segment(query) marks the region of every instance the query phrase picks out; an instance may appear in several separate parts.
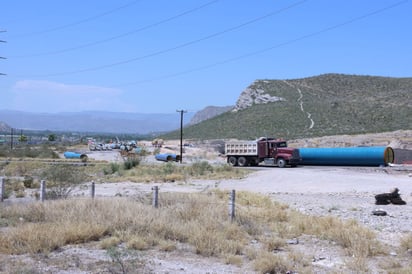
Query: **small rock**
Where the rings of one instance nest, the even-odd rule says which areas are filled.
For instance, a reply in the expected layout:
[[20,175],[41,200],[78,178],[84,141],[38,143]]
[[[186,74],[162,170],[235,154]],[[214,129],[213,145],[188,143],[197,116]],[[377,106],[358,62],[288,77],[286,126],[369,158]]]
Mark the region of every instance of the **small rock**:
[[314,257],[312,261],[315,262],[319,261],[324,260],[327,258],[325,257],[317,257],[319,258]]
[[387,212],[383,210],[379,209],[377,210],[373,210],[372,213],[373,215],[378,216],[386,216],[387,214]]
[[293,238],[295,239],[288,240],[287,243],[291,245],[295,245],[299,244],[299,242],[298,238]]

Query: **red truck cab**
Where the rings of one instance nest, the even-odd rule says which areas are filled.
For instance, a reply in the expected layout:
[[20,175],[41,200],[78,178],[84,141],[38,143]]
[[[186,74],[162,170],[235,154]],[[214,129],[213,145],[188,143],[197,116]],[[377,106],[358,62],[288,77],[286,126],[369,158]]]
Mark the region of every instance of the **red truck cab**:
[[265,164],[274,165],[276,164],[279,167],[284,167],[287,165],[294,167],[298,165],[301,160],[298,149],[291,148],[287,146],[287,142],[281,139],[261,138],[258,142],[258,158],[259,162],[265,161]]

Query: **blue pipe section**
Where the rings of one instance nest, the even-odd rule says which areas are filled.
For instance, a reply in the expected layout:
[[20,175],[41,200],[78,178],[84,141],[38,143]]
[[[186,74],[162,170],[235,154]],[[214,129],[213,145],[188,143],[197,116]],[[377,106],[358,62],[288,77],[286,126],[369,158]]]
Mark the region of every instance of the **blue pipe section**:
[[301,164],[306,165],[333,165],[340,166],[338,165],[353,166],[384,166],[394,162],[394,153],[392,147],[347,147],[343,148],[299,148],[300,155],[302,159]]
[[155,159],[159,161],[167,161],[165,162],[172,161],[178,161],[180,160],[180,156],[175,154],[167,153],[163,153],[165,154],[159,154],[155,155]]
[[68,159],[80,159],[84,162],[87,161],[87,155],[85,154],[83,154],[75,152],[66,151],[65,153],[64,151],[64,157]]

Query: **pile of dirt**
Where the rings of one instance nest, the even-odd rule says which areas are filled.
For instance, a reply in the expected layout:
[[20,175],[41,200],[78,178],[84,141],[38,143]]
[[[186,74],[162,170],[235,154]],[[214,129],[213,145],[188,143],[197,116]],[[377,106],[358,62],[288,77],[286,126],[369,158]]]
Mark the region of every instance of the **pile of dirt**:
[[312,138],[307,138],[292,140],[288,141],[289,146],[298,148],[301,147],[345,147],[368,146],[389,146],[395,149],[405,149],[412,150],[412,130],[398,130],[398,131],[378,133],[374,133],[353,135],[344,135],[328,136]]

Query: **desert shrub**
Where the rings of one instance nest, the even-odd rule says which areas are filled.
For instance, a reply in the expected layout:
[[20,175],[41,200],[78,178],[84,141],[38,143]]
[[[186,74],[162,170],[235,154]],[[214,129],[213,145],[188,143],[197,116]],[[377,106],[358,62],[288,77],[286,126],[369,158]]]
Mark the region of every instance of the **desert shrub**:
[[136,157],[128,157],[126,161],[124,162],[124,166],[123,164],[125,170],[128,170],[133,168],[139,165],[140,164],[140,160],[139,158],[135,156]]
[[169,252],[173,251],[177,249],[176,243],[174,241],[168,240],[164,240],[159,242],[159,250],[167,252]]
[[175,163],[172,162],[169,162],[165,163],[162,167],[162,172],[164,175],[168,175],[173,173],[177,171],[178,168],[177,168]]
[[291,270],[291,263],[283,257],[281,255],[277,255],[270,252],[262,252],[256,259],[254,264],[255,270],[259,273],[268,273],[272,274],[279,273],[289,273]]
[[143,238],[138,236],[135,236],[128,240],[128,241],[126,244],[126,245],[128,249],[139,250],[147,250],[150,246],[147,241]]
[[105,175],[114,174],[120,170],[120,165],[117,163],[111,162],[113,163],[110,163],[109,167],[105,167],[103,170],[103,172]]
[[16,192],[15,195],[16,198],[22,198],[26,196],[26,194],[24,190],[20,190]]
[[114,236],[107,238],[103,239],[100,243],[100,247],[104,249],[108,249],[116,246],[120,244],[121,240],[117,237],[115,236]]
[[33,183],[34,181],[33,177],[25,175],[23,181],[24,187],[28,188],[32,188],[33,187]]
[[197,162],[192,164],[189,170],[191,175],[205,175],[206,173],[213,172],[213,166],[212,166],[206,161],[200,161],[202,162]]
[[50,188],[46,195],[46,198],[50,199],[67,198],[74,188],[84,181],[87,177],[82,167],[78,167],[69,165],[56,165],[54,166],[50,166],[42,173],[42,177],[47,181],[47,188]]
[[225,259],[225,263],[228,264],[235,265],[239,267],[241,267],[243,263],[243,259],[242,256],[238,255],[228,255],[223,259]]
[[108,268],[108,273],[135,273],[135,271],[138,270],[136,273],[145,273],[144,269],[145,265],[144,261],[140,259],[137,252],[132,250],[121,248],[116,247],[112,247],[107,250],[107,254],[110,258],[113,264]]
[[401,238],[401,245],[400,245],[402,249],[403,250],[405,251],[412,250],[412,233],[409,233],[408,235]]

